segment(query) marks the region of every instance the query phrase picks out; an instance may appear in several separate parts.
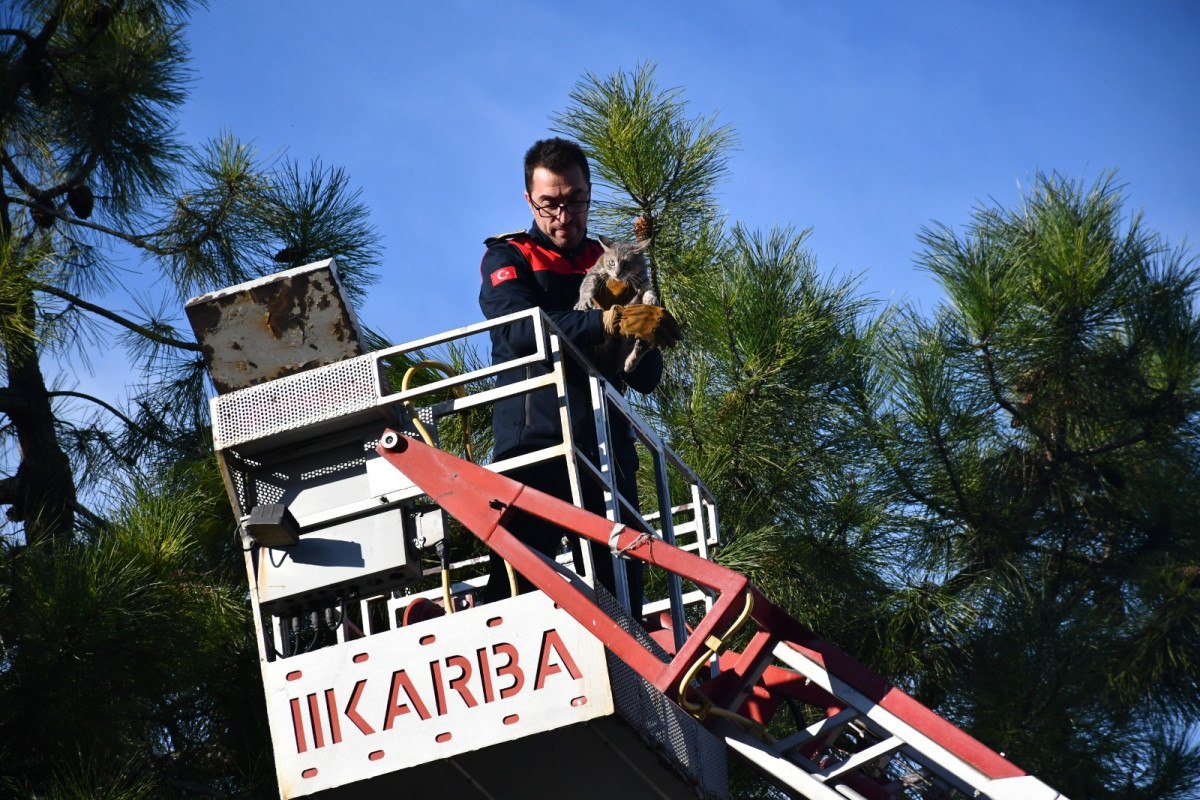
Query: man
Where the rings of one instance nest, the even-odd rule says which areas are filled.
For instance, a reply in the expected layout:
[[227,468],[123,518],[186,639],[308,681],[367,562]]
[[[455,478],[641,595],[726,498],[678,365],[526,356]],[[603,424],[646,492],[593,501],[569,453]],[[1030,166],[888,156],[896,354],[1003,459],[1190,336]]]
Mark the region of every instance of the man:
[[[584,276],[600,255],[601,243],[586,236],[591,193],[590,170],[582,149],[573,142],[554,137],[536,142],[525,154],[525,199],[534,218],[529,231],[489,238],[481,266],[480,307],[489,319],[536,307],[541,308],[564,335],[585,354],[611,336],[632,336],[662,347],[674,345],[680,337],[679,325],[663,307],[643,305],[587,310],[574,310]],[[558,399],[552,387],[498,401],[494,408],[494,459],[501,460],[556,444],[563,440]],[[586,374],[567,363],[567,387],[576,445],[597,464],[597,445]],[[612,449],[619,493],[636,503],[637,456],[628,426],[614,420]],[[571,500],[566,463],[560,458],[508,473],[514,479],[565,500]],[[523,320],[492,330],[492,363],[500,363],[535,352],[532,324]],[[604,375],[618,389],[628,386],[644,394],[654,389],[662,375],[662,353],[652,349],[631,372]],[[552,558],[557,554],[562,531],[549,523],[526,516],[513,522],[512,531],[530,546]],[[508,595],[508,582],[502,561],[493,553],[486,599],[497,600]],[[497,380],[500,387],[550,372],[549,364],[536,364],[503,372]],[[599,582],[613,592],[614,582],[610,554],[599,546],[592,551]],[[628,571],[632,614],[638,618],[641,606],[641,563],[630,562]],[[585,508],[604,513],[602,494],[582,475]],[[520,578],[522,592],[530,586]]]

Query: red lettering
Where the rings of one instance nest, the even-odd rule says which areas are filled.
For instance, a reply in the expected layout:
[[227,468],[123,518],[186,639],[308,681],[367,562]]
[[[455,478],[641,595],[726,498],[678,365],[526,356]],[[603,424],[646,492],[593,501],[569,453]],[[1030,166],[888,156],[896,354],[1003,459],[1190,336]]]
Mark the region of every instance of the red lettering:
[[492,654],[508,656],[508,663],[496,669],[497,677],[507,675],[513,677],[513,684],[499,691],[500,698],[504,699],[512,696],[520,691],[524,683],[524,674],[518,665],[519,656],[515,647],[508,643],[499,643],[492,646]]
[[448,682],[449,689],[457,692],[469,709],[479,705],[467,685],[472,673],[470,661],[466,657],[459,655],[454,655],[446,659],[446,667],[457,667],[461,670],[461,674],[458,678],[452,679]]
[[[388,703],[387,713],[383,730],[391,729],[396,718],[415,709],[421,719],[426,720],[430,718],[429,712],[408,677],[405,670],[401,669],[394,673]],[[399,695],[402,690],[412,707],[411,709],[407,703],[401,703]]]
[[307,749],[307,743],[303,728],[302,714],[298,698],[291,698],[290,704],[293,726],[297,749],[297,753],[304,753]]
[[308,695],[308,702],[310,721],[315,748],[320,748],[324,746],[324,737],[318,704],[318,697],[315,693]]
[[326,709],[330,725],[331,739],[332,744],[340,743],[342,739],[334,689],[331,688],[326,690],[325,694],[326,704]]
[[360,699],[367,680],[363,679],[357,682],[344,712],[345,716],[364,734],[369,735],[374,733],[375,731],[357,711],[357,705]]
[[[474,661],[469,655],[451,655],[429,662],[434,695],[432,707],[428,706],[405,669],[393,671],[382,730],[391,730],[402,716],[414,711],[421,720],[431,720],[431,708],[437,716],[448,715],[451,695],[457,695],[466,709],[518,695],[526,686],[526,675],[520,664],[520,651],[511,641],[476,649]],[[358,710],[369,679],[363,678],[355,683],[345,706],[340,712],[336,688],[331,688],[289,699],[296,753],[302,753],[331,744],[343,743],[342,716],[364,735],[372,735],[377,731]],[[582,673],[557,629],[543,631],[533,684],[534,691],[544,688],[552,676],[563,672],[573,680],[582,680]],[[477,674],[481,687],[479,691],[471,685]],[[322,719],[322,703],[328,722]]]
[[[565,667],[570,677],[576,680],[581,679],[581,674],[557,631],[550,628],[543,635],[534,689],[537,690],[543,688],[546,678],[561,671]],[[550,662],[550,655],[553,650],[561,664]]]
[[430,670],[434,691],[436,711],[439,716],[446,714],[446,704],[445,697],[442,687],[441,664],[436,660],[430,663]]
[[477,657],[479,669],[479,673],[483,687],[484,702],[487,703],[493,702],[495,698],[492,684],[490,667],[486,648],[479,648],[477,651]]

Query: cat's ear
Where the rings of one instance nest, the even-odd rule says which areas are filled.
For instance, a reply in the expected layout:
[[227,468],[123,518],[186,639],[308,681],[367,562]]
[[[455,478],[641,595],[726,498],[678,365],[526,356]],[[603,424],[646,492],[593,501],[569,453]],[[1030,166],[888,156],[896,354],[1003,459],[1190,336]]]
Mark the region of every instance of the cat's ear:
[[597,234],[597,240],[601,243],[605,250],[611,250],[613,244],[612,240],[602,234]]
[[643,254],[649,246],[650,242],[651,241],[648,239],[637,241],[631,251],[635,254]]

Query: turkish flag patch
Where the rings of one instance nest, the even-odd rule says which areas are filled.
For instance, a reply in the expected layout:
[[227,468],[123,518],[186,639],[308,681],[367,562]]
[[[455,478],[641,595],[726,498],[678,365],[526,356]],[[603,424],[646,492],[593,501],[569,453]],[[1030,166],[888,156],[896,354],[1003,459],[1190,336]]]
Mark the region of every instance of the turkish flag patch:
[[493,286],[497,286],[501,283],[508,280],[517,278],[517,269],[513,266],[505,266],[491,273],[491,282]]

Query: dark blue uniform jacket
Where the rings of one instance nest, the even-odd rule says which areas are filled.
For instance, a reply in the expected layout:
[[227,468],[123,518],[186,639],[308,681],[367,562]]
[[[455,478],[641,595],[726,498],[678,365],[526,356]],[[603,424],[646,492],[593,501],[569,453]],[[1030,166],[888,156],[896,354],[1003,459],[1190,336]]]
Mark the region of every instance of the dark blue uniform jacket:
[[[481,263],[480,308],[488,319],[535,307],[543,309],[560,331],[588,357],[604,337],[601,310],[574,311],[583,277],[602,252],[600,243],[587,237],[569,253],[561,251],[534,225],[527,232],[503,235],[486,240],[487,249]],[[494,409],[495,459],[502,459],[562,442],[558,402],[552,387],[497,402]],[[585,374],[568,363],[566,376],[576,443],[595,459],[594,423]],[[499,327],[491,332],[493,365],[536,351],[530,322],[524,321]],[[604,376],[621,391],[626,385],[644,394],[657,386],[664,366],[660,352],[653,348],[631,373],[624,373],[619,366],[612,367],[619,373]],[[505,371],[497,379],[500,386],[549,372],[549,366],[540,363]],[[619,461],[636,460],[626,427],[614,423],[614,457]]]

